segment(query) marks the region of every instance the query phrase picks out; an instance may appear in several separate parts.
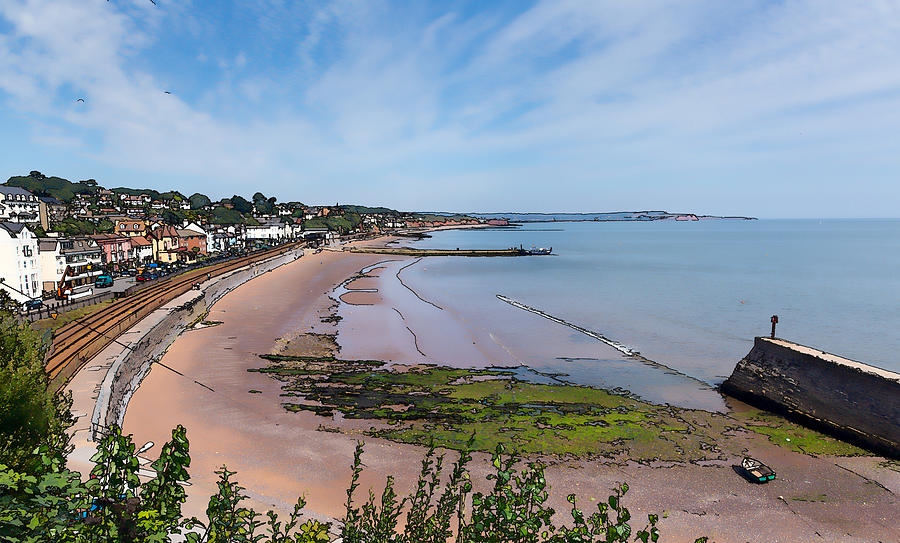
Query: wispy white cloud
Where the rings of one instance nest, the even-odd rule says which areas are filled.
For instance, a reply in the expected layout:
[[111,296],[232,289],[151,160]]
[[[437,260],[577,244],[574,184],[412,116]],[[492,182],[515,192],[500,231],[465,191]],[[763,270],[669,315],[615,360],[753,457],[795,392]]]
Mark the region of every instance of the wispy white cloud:
[[[896,127],[900,118],[900,4],[893,2],[614,2],[542,1],[516,12],[442,5],[339,2],[316,5],[264,0],[210,10],[196,2],[150,9],[141,5],[100,1],[0,0],[0,88],[19,122],[43,127],[29,144],[58,153],[76,153],[104,166],[164,185],[192,181],[187,189],[226,194],[251,188],[309,201],[354,200],[410,208],[603,210],[646,206],[767,215],[824,214],[884,215],[888,208],[878,194],[900,162]],[[194,60],[200,87],[195,94],[163,94],[162,81],[172,79],[163,61],[146,60],[148,55],[176,53]],[[791,197],[776,201],[766,196],[776,189]],[[205,59],[226,59],[219,70]],[[829,207],[820,200],[824,193],[835,199]]]

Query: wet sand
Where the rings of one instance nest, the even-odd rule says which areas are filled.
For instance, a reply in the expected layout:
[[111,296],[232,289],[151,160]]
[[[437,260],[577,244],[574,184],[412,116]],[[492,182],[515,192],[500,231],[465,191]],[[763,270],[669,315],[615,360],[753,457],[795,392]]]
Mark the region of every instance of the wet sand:
[[[366,322],[348,317],[338,325],[321,321],[334,311],[334,296],[344,292],[338,286],[363,269],[385,261],[385,256],[324,251],[301,259],[254,280],[229,293],[212,308],[208,319],[222,321],[222,325],[184,333],[167,352],[163,362],[183,372],[188,378],[154,368],[131,401],[125,419],[125,431],[134,434],[136,442],[164,442],[174,424],[185,424],[191,444],[192,461],[187,514],[201,515],[215,487],[214,470],[226,463],[259,507],[287,511],[298,495],[307,496],[307,512],[320,518],[340,518],[356,439],[366,441],[361,491],[373,486],[378,491],[387,475],[395,475],[400,495],[411,490],[423,449],[359,435],[316,431],[320,424],[337,422],[308,413],[288,413],[280,406],[281,383],[265,375],[245,371],[267,365],[257,356],[285,346],[281,339],[302,332],[329,334],[337,330],[343,356],[367,351],[365,358],[415,363],[434,362],[485,365],[515,358],[484,331],[454,321],[452,311],[417,301],[415,315],[402,315],[406,307],[342,305],[338,314],[366,311]],[[583,508],[591,510],[591,497],[604,498],[615,484],[626,480],[632,488],[625,500],[639,526],[648,512],[669,513],[661,524],[664,541],[685,541],[705,534],[718,541],[886,541],[897,539],[890,529],[899,506],[900,474],[877,467],[878,458],[816,458],[787,451],[756,436],[741,436],[750,452],[779,467],[779,478],[766,486],[751,485],[736,475],[729,465],[619,466],[588,460],[556,461],[547,471],[554,507],[563,514],[569,509],[564,498],[570,491],[579,495]],[[487,468],[485,455],[476,455],[472,477],[482,480]],[[405,295],[416,296],[396,282],[373,281],[365,287],[404,289]],[[393,256],[380,274],[413,261]],[[191,382],[194,378],[216,390],[212,393]]]

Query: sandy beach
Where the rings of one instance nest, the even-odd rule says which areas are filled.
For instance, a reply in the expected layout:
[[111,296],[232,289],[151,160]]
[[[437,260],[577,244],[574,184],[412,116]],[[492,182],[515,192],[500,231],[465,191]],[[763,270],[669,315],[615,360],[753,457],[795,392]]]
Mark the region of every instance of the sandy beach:
[[[396,279],[400,270],[415,260],[405,257],[323,250],[270,272],[229,293],[212,308],[208,319],[222,324],[184,333],[170,348],[162,362],[184,373],[187,378],[155,368],[144,381],[127,408],[124,429],[140,443],[149,440],[162,444],[176,423],[188,427],[192,460],[187,514],[202,515],[209,495],[215,491],[215,470],[226,464],[260,508],[288,509],[299,494],[308,498],[307,514],[323,519],[340,518],[356,440],[366,442],[362,488],[380,489],[387,475],[395,475],[400,495],[410,491],[424,449],[363,435],[364,421],[348,422],[343,433],[317,431],[321,424],[342,424],[307,412],[288,412],[281,406],[282,383],[264,374],[246,371],[266,366],[259,354],[285,352],[319,356],[329,348],[316,341],[336,333],[341,356],[404,363],[438,362],[446,365],[479,367],[516,362],[509,346],[498,343],[484,327],[456,319],[452,308],[436,307]],[[648,512],[668,513],[661,525],[664,541],[686,541],[705,534],[716,541],[895,541],[891,527],[898,505],[900,473],[879,467],[879,457],[816,457],[789,451],[753,434],[735,437],[746,450],[780,465],[778,479],[765,486],[751,485],[735,475],[729,462],[698,464],[608,464],[595,459],[545,458],[556,511],[567,512],[566,493],[575,492],[588,510],[591,497],[605,498],[616,483],[627,481],[631,488],[625,500],[639,525]],[[486,473],[485,455],[478,454],[472,470],[476,479]],[[191,382],[195,379],[213,389],[213,393]],[[741,409],[742,405],[729,399],[729,407]]]

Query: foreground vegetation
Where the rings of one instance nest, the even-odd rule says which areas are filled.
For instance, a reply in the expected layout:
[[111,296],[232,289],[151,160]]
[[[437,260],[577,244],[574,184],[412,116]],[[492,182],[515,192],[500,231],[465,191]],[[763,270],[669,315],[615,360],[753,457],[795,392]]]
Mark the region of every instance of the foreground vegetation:
[[[460,369],[428,365],[401,370],[385,368],[381,362],[338,360],[332,357],[262,355],[272,364],[259,370],[283,381],[286,410],[309,411],[328,417],[339,411],[345,419],[370,419],[374,424],[365,433],[400,442],[426,445],[432,440],[440,447],[459,450],[467,446],[469,436],[475,435],[474,449],[491,452],[500,444],[510,445],[523,453],[566,455],[597,455],[612,460],[650,461],[655,460],[691,462],[740,456],[743,445],[730,437],[747,431],[767,436],[775,444],[809,454],[856,455],[867,454],[864,450],[798,425],[776,415],[755,410],[727,415],[645,402],[626,393],[565,384],[538,384],[520,380],[515,369]],[[324,430],[343,431],[341,426],[321,426]]]
[[40,469],[33,473],[19,471],[0,463],[0,542],[136,542],[167,541],[176,534],[191,543],[218,542],[325,543],[338,534],[345,543],[447,543],[574,543],[644,541],[659,541],[658,516],[651,514],[643,528],[636,530],[631,527],[631,514],[621,501],[629,486],[622,484],[590,514],[578,509],[575,495],[568,496],[570,525],[554,523],[555,511],[547,505],[550,493],[542,465],[533,462],[520,469],[516,455],[506,455],[499,447],[492,458],[494,471],[487,477],[491,487],[488,492],[474,492],[467,464],[472,460],[467,450],[462,451],[446,476],[443,472],[444,458],[430,448],[422,462],[420,474],[412,493],[400,500],[389,477],[379,498],[370,490],[367,500],[359,504],[356,498],[362,466],[363,444],[356,447],[343,519],[332,535],[332,524],[300,519],[307,501],[299,497],[287,519],[270,510],[263,514],[244,505],[247,495],[224,465],[218,472],[218,491],[208,499],[205,520],[181,514],[190,463],[189,444],[184,427],[178,426],[151,466],[155,476],[142,483],[134,442],[115,428],[100,442],[88,481],[82,481],[79,473],[66,469],[58,450],[39,449]]

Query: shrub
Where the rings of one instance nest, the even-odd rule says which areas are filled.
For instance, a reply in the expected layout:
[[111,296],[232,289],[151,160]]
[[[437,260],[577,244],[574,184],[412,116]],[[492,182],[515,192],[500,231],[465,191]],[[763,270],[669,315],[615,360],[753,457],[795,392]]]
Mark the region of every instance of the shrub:
[[68,439],[66,432],[73,422],[70,412],[71,400],[70,396],[50,388],[44,365],[44,356],[47,346],[39,333],[26,324],[21,324],[7,306],[0,309],[0,463],[16,471],[35,475],[44,469],[45,465],[34,452],[42,446],[46,454],[57,454],[61,459],[67,451]]

